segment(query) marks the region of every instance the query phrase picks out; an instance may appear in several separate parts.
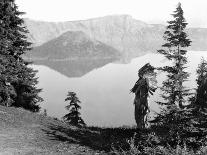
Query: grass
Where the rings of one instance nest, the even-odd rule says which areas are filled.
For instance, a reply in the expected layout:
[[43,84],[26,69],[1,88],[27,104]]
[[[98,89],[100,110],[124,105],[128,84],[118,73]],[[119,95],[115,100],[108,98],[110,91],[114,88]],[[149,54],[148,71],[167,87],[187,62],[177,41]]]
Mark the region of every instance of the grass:
[[160,146],[150,147],[145,147],[143,151],[139,151],[141,150],[135,145],[135,141],[133,137],[129,142],[130,148],[128,150],[118,149],[118,150],[114,148],[112,152],[113,152],[114,155],[206,155],[207,153],[207,147],[205,146],[201,147],[199,150],[195,151],[195,152],[189,149],[185,146],[182,147],[178,145],[177,146],[176,148],[172,148],[171,146],[165,147]]
[[57,155],[59,154],[63,155],[84,154],[90,155],[94,154],[99,155],[109,154],[122,155],[145,155],[143,154],[150,155],[203,155],[207,154],[207,147],[203,146],[198,150],[194,152],[185,146],[179,146],[179,145],[175,148],[168,146],[161,146],[157,137],[147,130],[141,131],[135,128],[119,127],[121,128],[108,128],[92,127],[78,128],[67,124],[60,120],[40,114],[33,113],[20,108],[17,108],[0,106],[0,154],[6,155],[19,154],[27,154],[42,155],[53,154]]
[[[39,114],[37,114],[18,108],[0,106],[0,154],[6,154],[10,155],[15,154],[35,154],[33,155],[40,154],[59,154],[63,155],[65,154],[69,155],[78,154],[91,154],[100,153],[100,151],[92,148],[88,145],[84,145],[85,135],[81,134],[82,130],[75,127],[69,125],[59,120]],[[91,133],[90,137],[93,134],[85,129],[83,133]],[[71,135],[66,133],[71,132]]]
[[121,147],[125,149],[129,148],[127,141],[129,139],[134,135],[134,133],[138,132],[136,128],[104,128],[94,127],[78,128],[67,124],[57,119],[45,116],[42,114],[38,114],[30,112],[20,108],[8,107],[0,106],[0,154],[65,154],[107,154],[111,151],[113,147],[117,148]]

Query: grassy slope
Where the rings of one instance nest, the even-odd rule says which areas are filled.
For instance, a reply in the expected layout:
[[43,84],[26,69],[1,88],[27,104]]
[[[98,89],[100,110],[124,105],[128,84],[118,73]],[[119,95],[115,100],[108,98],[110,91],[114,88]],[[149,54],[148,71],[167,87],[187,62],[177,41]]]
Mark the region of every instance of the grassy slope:
[[7,155],[16,154],[62,154],[72,155],[75,154],[104,154],[99,151],[101,144],[98,144],[100,140],[100,135],[98,131],[93,131],[86,129],[79,129],[75,127],[70,126],[58,120],[38,114],[32,113],[19,108],[7,107],[0,106],[0,154],[9,154]]
[[[11,155],[15,154],[28,155],[70,155],[79,155],[83,154],[90,155],[101,155],[110,154],[112,147],[116,149],[125,149],[130,148],[129,144],[127,142],[136,132],[138,137],[142,135],[140,133],[136,128],[101,128],[97,127],[79,128],[68,125],[59,120],[55,120],[54,118],[44,116],[40,114],[31,113],[31,112],[18,108],[0,106],[0,155]],[[170,150],[172,155],[176,154],[177,149],[165,149],[163,154],[170,154],[169,152]],[[138,154],[136,148],[132,148],[129,150],[128,155],[132,150],[131,154]],[[153,153],[147,153],[154,155],[156,150],[158,148],[151,148],[151,152],[155,152]],[[206,149],[199,154],[205,155],[207,149]],[[184,154],[193,154],[184,150]],[[148,132],[143,131],[141,132],[147,134]],[[117,153],[121,155],[121,152]]]

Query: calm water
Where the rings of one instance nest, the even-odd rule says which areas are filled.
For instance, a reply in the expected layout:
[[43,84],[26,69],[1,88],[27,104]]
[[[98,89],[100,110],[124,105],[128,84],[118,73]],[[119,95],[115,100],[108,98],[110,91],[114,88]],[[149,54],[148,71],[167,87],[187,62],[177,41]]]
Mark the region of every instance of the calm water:
[[[48,115],[60,118],[66,113],[65,107],[67,104],[64,100],[68,91],[72,91],[76,92],[79,98],[82,102],[81,104],[82,108],[81,110],[81,114],[83,118],[88,125],[110,126],[135,125],[134,116],[134,108],[133,104],[134,94],[131,94],[129,90],[132,88],[137,79],[137,73],[138,69],[146,63],[150,62],[153,66],[160,66],[164,65],[168,63],[161,55],[155,54],[148,54],[134,59],[128,64],[109,63],[102,67],[95,69],[87,73],[80,77],[75,77],[69,78],[66,74],[60,73],[48,67],[41,65],[34,65],[33,67],[39,71],[37,75],[39,78],[39,83],[38,87],[43,88],[43,92],[41,94],[45,101],[41,105],[42,109],[47,109]],[[195,71],[201,59],[201,56],[204,56],[207,60],[207,52],[199,52],[189,52],[188,56],[189,58],[188,70],[192,73],[189,82],[186,84],[191,87],[195,87]],[[158,107],[153,101],[158,99],[159,94],[155,94],[154,96],[150,98],[150,107],[152,111],[157,111]],[[163,78],[163,74],[158,74],[158,82]]]

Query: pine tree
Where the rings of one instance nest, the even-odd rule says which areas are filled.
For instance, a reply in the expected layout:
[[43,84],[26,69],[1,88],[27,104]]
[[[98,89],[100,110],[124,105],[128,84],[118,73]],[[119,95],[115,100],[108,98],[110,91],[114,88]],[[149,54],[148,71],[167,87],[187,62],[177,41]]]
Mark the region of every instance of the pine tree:
[[184,86],[184,82],[188,80],[189,73],[185,71],[187,62],[187,58],[186,55],[187,51],[185,48],[189,47],[191,42],[188,38],[185,29],[187,24],[183,15],[183,11],[181,7],[181,3],[179,3],[176,9],[172,15],[174,19],[168,22],[167,30],[164,33],[164,40],[167,42],[161,46],[164,48],[158,51],[158,53],[163,54],[171,63],[171,65],[159,68],[166,73],[167,77],[165,81],[163,81],[161,89],[162,91],[162,95],[163,101],[157,103],[164,106],[164,107],[151,123],[153,127],[155,127],[162,132],[165,131],[168,133],[164,139],[170,142],[178,144],[180,139],[185,139],[196,129],[192,125],[192,119],[191,110],[184,108],[187,105],[184,105],[188,100],[191,94],[189,89]]
[[191,99],[192,103],[190,106],[194,106],[192,107],[196,108],[196,111],[203,111],[207,110],[207,62],[203,57],[200,64],[198,67],[197,71],[197,75],[198,75],[196,80],[197,84],[197,87],[195,96]]
[[12,67],[10,62],[9,59],[0,53],[0,104],[6,106],[12,105],[13,101],[11,98],[16,96],[16,93],[13,86],[10,83],[16,79],[16,75],[12,72],[14,68],[15,67]]
[[39,96],[39,92],[41,92],[41,89],[38,89],[36,86],[38,82],[37,78],[35,76],[37,71],[35,71],[31,68],[26,65],[22,65],[20,69],[19,71],[18,69],[18,75],[20,75],[20,78],[18,78],[18,81],[12,83],[12,84],[14,87],[17,95],[16,96],[12,105],[13,106],[18,107],[22,107],[29,110],[34,112],[38,112],[40,109],[38,103],[44,100],[40,97]]
[[197,87],[195,95],[190,99],[191,103],[188,107],[192,111],[193,121],[195,123],[191,124],[197,128],[197,132],[196,136],[203,140],[207,140],[205,139],[204,139],[207,135],[207,62],[203,57],[198,67],[197,72],[197,80],[196,78],[197,83]]
[[39,111],[40,107],[37,103],[43,100],[38,95],[41,90],[36,88],[36,85],[38,82],[35,76],[36,71],[28,67],[29,63],[23,60],[21,56],[31,49],[31,43],[27,41],[27,35],[28,31],[24,25],[24,20],[19,17],[25,13],[18,11],[18,8],[14,0],[1,0],[0,3],[0,61],[2,69],[0,72],[1,79],[0,77],[0,99],[1,97],[0,103],[2,104],[6,102],[6,105],[16,106],[19,107],[23,107],[26,109],[33,111]]
[[187,61],[186,54],[187,51],[184,49],[189,46],[190,46],[191,41],[187,38],[187,34],[185,33],[185,29],[187,24],[184,17],[183,16],[183,11],[181,7],[181,4],[179,3],[176,9],[172,15],[174,18],[174,20],[168,22],[167,30],[165,31],[164,36],[166,43],[162,45],[163,49],[159,50],[158,49],[158,53],[163,54],[166,58],[172,62],[172,66],[166,66],[161,68],[161,70],[166,72],[167,74],[167,79],[163,82],[163,86],[161,88],[162,92],[163,90],[163,95],[161,95],[164,100],[164,102],[158,102],[159,104],[164,105],[170,106],[173,105],[177,105],[180,107],[178,108],[183,108],[183,104],[185,103],[185,97],[189,95],[189,90],[184,87],[183,84],[188,78],[190,74],[185,71]]
[[83,120],[80,116],[80,112],[79,111],[81,108],[79,104],[80,103],[81,103],[77,96],[76,97],[76,93],[72,92],[68,92],[67,96],[65,100],[66,101],[71,101],[68,103],[70,104],[66,106],[66,109],[69,110],[69,113],[64,116],[63,119],[68,123],[75,126],[84,126],[86,125]]
[[7,106],[13,102],[11,99],[12,94],[15,95],[13,86],[10,83],[18,78],[15,75],[14,71],[16,66],[12,65],[15,60],[13,56],[11,55],[9,55],[9,47],[11,46],[11,42],[9,38],[9,35],[7,30],[9,30],[8,25],[5,24],[8,22],[8,17],[7,17],[9,10],[9,4],[6,3],[6,1],[0,1],[0,66],[1,64],[0,71],[0,103]]

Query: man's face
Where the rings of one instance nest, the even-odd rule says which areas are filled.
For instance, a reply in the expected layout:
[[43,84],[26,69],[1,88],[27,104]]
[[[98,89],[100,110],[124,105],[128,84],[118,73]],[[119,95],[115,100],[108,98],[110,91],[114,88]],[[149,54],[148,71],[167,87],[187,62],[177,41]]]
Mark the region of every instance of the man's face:
[[150,87],[155,87],[153,88],[157,87],[157,77],[156,79],[157,75],[156,77],[157,73],[155,72],[151,72],[144,74],[144,76],[143,77],[148,79]]

